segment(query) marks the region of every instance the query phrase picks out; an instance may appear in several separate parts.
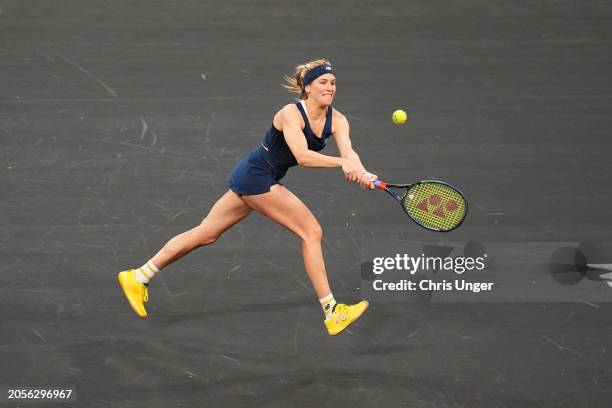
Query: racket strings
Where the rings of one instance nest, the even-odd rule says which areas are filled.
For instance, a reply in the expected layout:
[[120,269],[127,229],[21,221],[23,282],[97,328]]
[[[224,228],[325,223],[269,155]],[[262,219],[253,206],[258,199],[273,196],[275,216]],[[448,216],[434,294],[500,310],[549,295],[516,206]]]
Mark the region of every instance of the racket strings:
[[446,184],[438,182],[424,182],[415,185],[408,189],[402,199],[402,204],[407,214],[418,223],[429,229],[443,231],[451,230],[457,227],[464,219],[466,212],[466,204],[462,194]]

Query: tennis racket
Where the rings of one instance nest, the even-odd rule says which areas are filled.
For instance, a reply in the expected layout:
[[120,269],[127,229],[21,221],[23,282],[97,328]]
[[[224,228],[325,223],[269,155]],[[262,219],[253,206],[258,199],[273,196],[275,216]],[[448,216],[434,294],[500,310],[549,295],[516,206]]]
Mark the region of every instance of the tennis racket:
[[[426,180],[411,184],[391,184],[375,179],[374,186],[378,189],[383,190],[396,200],[401,206],[409,217],[418,225],[429,230],[441,232],[451,231],[461,225],[467,213],[467,203],[461,191],[444,182],[436,180]],[[403,190],[404,194],[400,196],[390,189]]]

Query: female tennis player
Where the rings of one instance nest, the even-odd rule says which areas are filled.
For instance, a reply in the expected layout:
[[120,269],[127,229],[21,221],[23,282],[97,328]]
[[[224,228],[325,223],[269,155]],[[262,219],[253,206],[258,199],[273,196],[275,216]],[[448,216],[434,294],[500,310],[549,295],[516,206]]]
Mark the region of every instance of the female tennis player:
[[[345,116],[331,107],[336,91],[336,79],[329,61],[320,59],[296,67],[294,77],[286,77],[284,86],[291,92],[299,94],[299,101],[285,106],[274,115],[272,125],[261,143],[235,166],[227,183],[229,189],[214,205],[200,225],[169,240],[157,254],[140,268],[120,272],[118,278],[122,289],[133,310],[143,319],[148,315],[143,304],[148,301],[148,283],[160,270],[197,248],[214,243],[223,233],[255,210],[288,229],[301,239],[305,269],[319,299],[325,315],[324,323],[330,335],[338,334],[359,318],[369,306],[365,300],[353,305],[337,304],[329,286],[321,247],[322,229],[313,214],[300,199],[279,182],[289,168],[297,165],[318,168],[341,168],[348,181],[358,183],[363,189],[374,189],[373,182],[377,177],[367,172],[353,148],[349,136],[349,124]],[[335,157],[318,153],[326,145],[328,138],[333,135],[341,156]]]

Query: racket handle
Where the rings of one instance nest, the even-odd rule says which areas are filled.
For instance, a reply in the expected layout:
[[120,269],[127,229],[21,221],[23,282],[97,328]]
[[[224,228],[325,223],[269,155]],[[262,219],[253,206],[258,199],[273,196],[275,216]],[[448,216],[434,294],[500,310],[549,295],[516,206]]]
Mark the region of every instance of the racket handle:
[[[374,187],[379,189],[383,190],[387,187],[387,183],[385,183],[377,179],[373,181]],[[368,172],[363,172],[365,173],[361,173],[365,176],[371,177],[374,175]]]
[[379,189],[384,190],[387,188],[387,183],[383,182],[382,181],[378,179],[373,182],[374,183],[374,187]]

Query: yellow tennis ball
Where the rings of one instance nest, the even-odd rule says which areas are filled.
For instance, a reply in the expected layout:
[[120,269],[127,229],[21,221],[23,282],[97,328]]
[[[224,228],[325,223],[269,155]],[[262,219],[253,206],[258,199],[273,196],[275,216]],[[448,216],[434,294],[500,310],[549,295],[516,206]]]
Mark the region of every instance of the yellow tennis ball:
[[406,112],[402,110],[398,109],[393,112],[392,117],[393,122],[397,125],[401,125],[405,123],[407,120],[408,116]]

